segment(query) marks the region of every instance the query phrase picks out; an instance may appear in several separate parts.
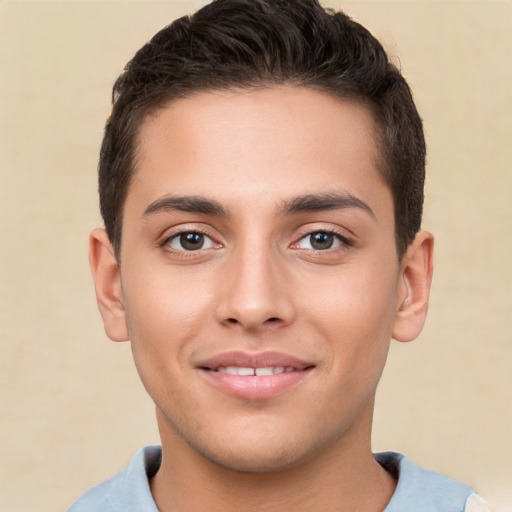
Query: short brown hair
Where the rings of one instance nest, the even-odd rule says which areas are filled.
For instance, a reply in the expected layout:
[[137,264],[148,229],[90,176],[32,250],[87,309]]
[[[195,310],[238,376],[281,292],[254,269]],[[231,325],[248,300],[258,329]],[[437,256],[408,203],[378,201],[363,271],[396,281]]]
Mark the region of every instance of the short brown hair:
[[233,89],[280,85],[312,88],[340,98],[353,99],[369,106],[380,129],[380,154],[379,171],[392,192],[395,216],[395,234],[398,256],[402,256],[420,228],[422,214],[425,167],[425,143],[421,119],[415,107],[409,87],[398,69],[392,64],[380,43],[362,26],[343,13],[325,9],[315,0],[216,0],[190,16],[182,17],[160,31],[136,53],[114,85],[112,113],[106,125],[99,163],[99,182],[100,206],[106,229],[118,257],[120,253],[123,208],[133,171],[138,129],[146,117],[174,99],[185,98],[196,92],[217,89]]

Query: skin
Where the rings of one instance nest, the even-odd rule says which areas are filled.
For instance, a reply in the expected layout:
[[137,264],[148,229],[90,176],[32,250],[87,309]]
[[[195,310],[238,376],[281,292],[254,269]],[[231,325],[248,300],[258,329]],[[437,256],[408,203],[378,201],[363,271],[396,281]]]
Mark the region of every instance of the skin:
[[[420,333],[425,319],[432,269],[432,235],[421,231],[400,261],[396,252],[392,195],[377,171],[376,126],[365,107],[303,88],[271,87],[252,91],[198,93],[187,99],[175,101],[147,119],[140,129],[136,169],[124,207],[120,267],[103,229],[91,234],[90,257],[98,301],[108,336],[115,341],[131,340],[135,362],[143,382],[156,405],[163,450],[162,466],[150,485],[159,510],[262,510],[383,511],[394,490],[395,482],[372,458],[370,440],[374,396],[392,338],[409,342]],[[254,400],[235,397],[212,386],[197,367],[198,363],[221,352],[237,350],[252,354],[273,350],[310,362],[313,368],[298,383],[269,398]],[[193,251],[180,246],[182,233],[204,233],[204,248]],[[183,196],[207,200],[211,211],[183,211]],[[311,233],[333,233],[331,248],[317,247]],[[317,209],[292,207],[300,197],[314,195]],[[343,198],[336,207],[319,204],[328,194]]]

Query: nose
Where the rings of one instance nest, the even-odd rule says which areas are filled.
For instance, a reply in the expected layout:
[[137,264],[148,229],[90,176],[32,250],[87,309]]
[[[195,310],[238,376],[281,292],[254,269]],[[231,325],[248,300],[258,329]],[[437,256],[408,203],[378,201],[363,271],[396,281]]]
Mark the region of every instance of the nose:
[[216,310],[217,320],[225,326],[238,326],[248,331],[256,331],[268,328],[277,328],[290,324],[294,319],[295,311],[291,295],[292,290],[290,277],[279,258],[267,251],[247,247],[245,251],[241,249],[226,261],[226,270],[219,288],[222,290],[218,301]]

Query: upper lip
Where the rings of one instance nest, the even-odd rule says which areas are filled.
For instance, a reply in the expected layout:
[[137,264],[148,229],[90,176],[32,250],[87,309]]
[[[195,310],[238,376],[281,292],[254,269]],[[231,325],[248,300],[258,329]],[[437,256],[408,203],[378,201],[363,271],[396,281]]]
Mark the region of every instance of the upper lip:
[[281,367],[292,367],[298,370],[303,370],[309,367],[315,366],[312,362],[308,362],[294,356],[288,354],[272,351],[268,351],[257,353],[252,353],[240,351],[231,351],[218,354],[201,361],[197,365],[198,368],[216,369],[222,367],[232,366],[250,368]]

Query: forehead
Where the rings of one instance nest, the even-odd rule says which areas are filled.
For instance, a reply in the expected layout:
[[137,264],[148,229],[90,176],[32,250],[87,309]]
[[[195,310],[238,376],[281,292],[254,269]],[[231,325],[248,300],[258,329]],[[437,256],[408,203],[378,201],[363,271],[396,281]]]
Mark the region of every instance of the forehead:
[[356,196],[391,196],[378,171],[377,129],[371,113],[363,105],[350,101],[334,98],[324,93],[304,88],[282,87],[271,87],[263,89],[201,92],[188,98],[174,101],[147,118],[142,125],[138,135],[134,174],[127,198],[127,203],[138,202],[142,209],[163,194],[215,196],[215,200],[231,202],[237,199],[264,203],[272,201],[276,203],[289,196],[343,189]]

